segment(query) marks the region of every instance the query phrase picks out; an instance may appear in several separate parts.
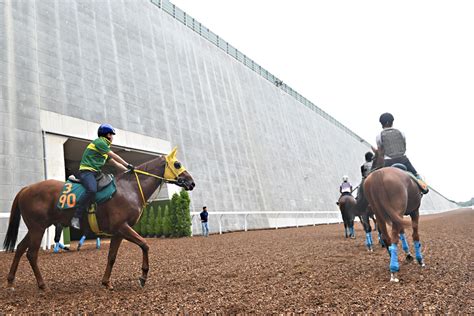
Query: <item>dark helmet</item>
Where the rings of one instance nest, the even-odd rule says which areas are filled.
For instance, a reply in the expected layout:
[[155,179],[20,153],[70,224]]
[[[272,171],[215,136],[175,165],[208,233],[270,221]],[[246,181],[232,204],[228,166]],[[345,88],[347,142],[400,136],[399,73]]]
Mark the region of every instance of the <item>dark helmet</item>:
[[373,159],[374,155],[372,152],[367,152],[365,155],[365,160],[367,161],[371,161]]
[[109,133],[112,133],[113,135],[117,134],[115,133],[115,129],[109,124],[101,124],[98,129],[98,136],[105,136]]
[[380,116],[379,121],[383,126],[387,125],[387,123],[393,123],[394,119],[393,115],[392,114],[387,112],[388,113],[384,113]]

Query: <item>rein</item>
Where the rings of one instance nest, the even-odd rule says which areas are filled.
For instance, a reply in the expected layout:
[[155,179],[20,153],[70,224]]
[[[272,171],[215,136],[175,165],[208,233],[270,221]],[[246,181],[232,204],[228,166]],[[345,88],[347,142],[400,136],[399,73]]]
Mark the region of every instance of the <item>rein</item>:
[[157,192],[160,192],[163,185],[163,183],[176,183],[177,181],[173,179],[169,179],[150,173],[145,171],[134,169],[133,171],[135,175],[138,185],[140,193],[141,194],[144,205],[145,206],[147,205],[147,201],[145,199],[143,191],[140,180],[139,179],[138,174],[141,174],[152,177],[162,180],[161,184],[160,182],[159,191]]

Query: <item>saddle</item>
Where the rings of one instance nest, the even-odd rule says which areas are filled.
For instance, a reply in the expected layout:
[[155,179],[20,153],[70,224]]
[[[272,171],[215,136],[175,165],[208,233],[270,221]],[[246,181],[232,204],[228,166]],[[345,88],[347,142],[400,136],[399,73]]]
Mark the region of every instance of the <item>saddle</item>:
[[429,188],[427,184],[424,180],[418,178],[410,172],[408,172],[406,166],[400,163],[396,163],[391,166],[405,171],[417,185],[423,194],[427,194],[429,192]]
[[[68,210],[76,208],[83,195],[85,194],[86,190],[77,178],[71,175],[65,183],[61,194],[59,197],[57,204],[57,208],[61,210]],[[116,191],[116,185],[114,177],[110,175],[101,174],[96,178],[98,182],[98,191],[95,197],[95,202],[99,204],[103,203],[111,199]]]
[[[99,173],[99,174],[100,175],[96,176],[97,186],[98,186],[97,190],[100,191],[110,184],[113,180],[114,182],[114,177],[110,174]],[[68,178],[69,181],[75,183],[79,183],[80,185],[80,179],[77,179],[74,175],[70,175]]]

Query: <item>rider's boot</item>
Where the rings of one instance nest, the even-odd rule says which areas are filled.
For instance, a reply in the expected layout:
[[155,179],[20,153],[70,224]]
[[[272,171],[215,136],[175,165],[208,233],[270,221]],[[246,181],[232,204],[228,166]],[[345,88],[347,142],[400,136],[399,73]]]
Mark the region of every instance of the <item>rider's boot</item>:
[[74,216],[71,220],[71,227],[76,228],[74,229],[80,230],[80,224],[82,216],[82,215],[84,212],[85,209],[86,211],[89,207],[89,205],[87,202],[86,204],[81,206],[77,208],[74,214]]
[[76,228],[74,229],[80,230],[80,218],[75,216],[71,219],[71,227]]

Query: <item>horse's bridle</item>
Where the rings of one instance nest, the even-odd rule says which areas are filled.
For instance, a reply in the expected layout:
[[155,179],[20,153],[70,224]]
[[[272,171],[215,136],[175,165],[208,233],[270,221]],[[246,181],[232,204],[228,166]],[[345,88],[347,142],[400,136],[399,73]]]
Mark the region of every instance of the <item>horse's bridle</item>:
[[138,174],[141,174],[152,177],[162,180],[160,184],[158,193],[160,192],[163,185],[163,183],[183,184],[184,180],[179,178],[179,175],[185,171],[184,167],[179,169],[181,170],[175,170],[174,168],[170,167],[170,165],[166,159],[166,161],[164,175],[168,174],[167,173],[166,170],[170,170],[173,175],[175,175],[176,179],[171,179],[166,177],[162,177],[142,170],[134,169],[133,171],[135,175],[139,189],[140,193],[141,194],[144,206],[146,206],[147,202],[144,196],[143,190],[139,179]]

